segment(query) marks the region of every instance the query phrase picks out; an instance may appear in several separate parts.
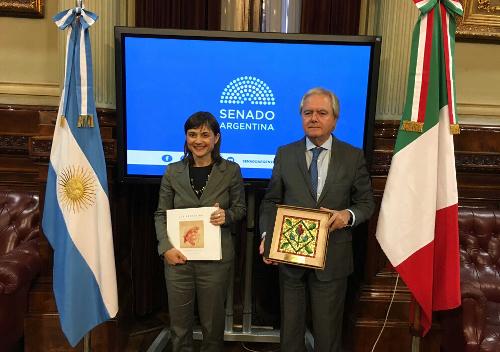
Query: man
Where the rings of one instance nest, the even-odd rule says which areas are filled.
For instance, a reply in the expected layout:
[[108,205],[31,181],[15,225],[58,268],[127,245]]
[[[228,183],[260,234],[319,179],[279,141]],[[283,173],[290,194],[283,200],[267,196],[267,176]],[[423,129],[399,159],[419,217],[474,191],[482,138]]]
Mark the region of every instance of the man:
[[281,293],[281,351],[292,352],[305,350],[304,338],[306,326],[306,289],[309,292],[315,351],[325,352],[340,351],[342,320],[348,275],[353,271],[352,244],[352,228],[367,220],[373,212],[374,206],[370,180],[362,151],[332,136],[339,116],[339,105],[337,97],[331,91],[321,88],[315,88],[310,90],[303,96],[300,107],[305,138],[279,148],[276,155],[271,179],[260,209],[260,229],[264,232],[260,250],[266,264],[272,263],[268,258],[272,237],[277,204],[283,204],[311,208],[320,208],[331,212],[325,270],[315,270],[291,265],[279,264]]

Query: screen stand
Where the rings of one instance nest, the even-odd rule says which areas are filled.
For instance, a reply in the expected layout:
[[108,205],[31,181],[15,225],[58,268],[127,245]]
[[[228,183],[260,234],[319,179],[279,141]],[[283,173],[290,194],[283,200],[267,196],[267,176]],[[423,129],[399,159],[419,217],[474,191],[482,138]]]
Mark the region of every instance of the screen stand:
[[[233,324],[233,297],[234,275],[231,276],[226,303],[226,323],[224,337],[224,341],[260,342],[275,343],[279,343],[279,330],[271,327],[260,327],[252,325],[252,282],[253,262],[254,238],[256,210],[255,207],[255,190],[249,189],[247,196],[247,221],[245,250],[244,277],[243,308],[242,325],[238,326]],[[197,340],[202,338],[201,332],[194,330],[194,336]]]

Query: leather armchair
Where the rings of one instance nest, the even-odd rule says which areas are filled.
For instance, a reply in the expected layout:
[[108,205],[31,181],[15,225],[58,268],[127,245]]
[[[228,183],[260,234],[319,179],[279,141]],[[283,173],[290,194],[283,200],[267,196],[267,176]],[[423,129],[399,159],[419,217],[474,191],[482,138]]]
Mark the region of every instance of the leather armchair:
[[28,192],[0,191],[0,351],[9,351],[17,345],[23,336],[24,332],[24,316],[27,311],[28,293],[33,280],[40,270],[41,266],[41,260],[38,248],[38,242],[40,238],[40,225],[39,198],[37,194]]
[[500,210],[467,208],[462,206],[459,210],[459,225],[461,268],[462,314],[462,326],[466,345],[464,350],[468,352],[485,351],[500,351]]

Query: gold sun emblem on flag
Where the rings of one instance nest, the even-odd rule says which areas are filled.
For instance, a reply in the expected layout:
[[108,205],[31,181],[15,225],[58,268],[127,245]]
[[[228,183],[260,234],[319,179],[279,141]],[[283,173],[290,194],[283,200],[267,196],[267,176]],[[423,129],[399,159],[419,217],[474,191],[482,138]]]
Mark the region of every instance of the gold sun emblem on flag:
[[58,179],[58,191],[61,204],[66,210],[76,213],[87,208],[95,203],[96,182],[93,173],[89,170],[80,166],[71,165],[63,169],[60,173]]

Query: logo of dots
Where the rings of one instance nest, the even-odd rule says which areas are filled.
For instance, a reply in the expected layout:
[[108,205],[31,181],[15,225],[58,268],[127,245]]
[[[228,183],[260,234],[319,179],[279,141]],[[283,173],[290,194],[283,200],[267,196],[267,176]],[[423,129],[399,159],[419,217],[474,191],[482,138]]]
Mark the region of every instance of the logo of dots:
[[233,104],[242,104],[246,102],[249,102],[254,105],[275,105],[275,98],[270,88],[264,81],[252,76],[243,76],[235,79],[226,86],[221,94],[220,103]]

